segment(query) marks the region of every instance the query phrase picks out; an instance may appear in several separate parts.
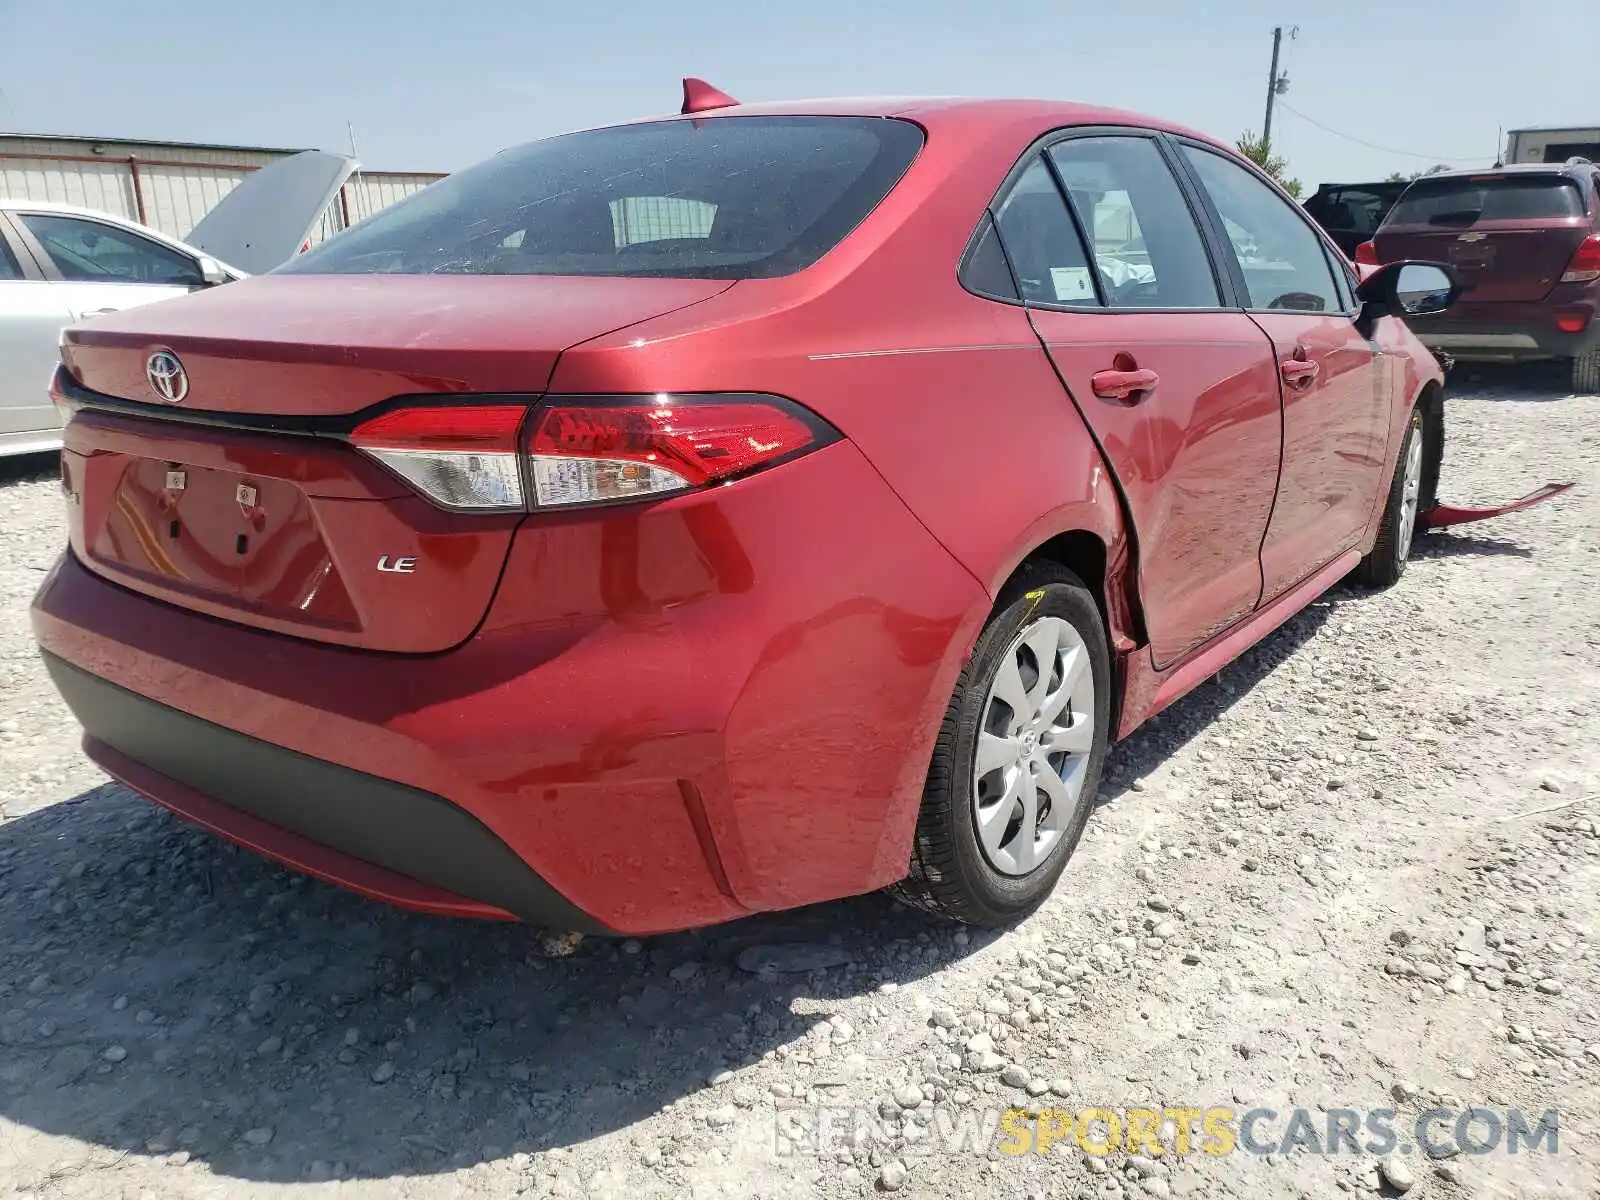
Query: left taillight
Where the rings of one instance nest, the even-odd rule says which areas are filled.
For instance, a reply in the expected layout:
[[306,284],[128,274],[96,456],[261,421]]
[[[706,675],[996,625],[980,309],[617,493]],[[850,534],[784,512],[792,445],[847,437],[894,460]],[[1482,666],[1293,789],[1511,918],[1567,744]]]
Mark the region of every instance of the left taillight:
[[1361,265],[1375,266],[1379,264],[1377,248],[1374,241],[1369,240],[1361,243],[1356,248],[1354,254],[1354,260],[1356,264]]
[[421,405],[394,409],[362,423],[350,435],[350,441],[442,507],[464,511],[516,511],[628,501],[717,485],[796,457],[838,438],[837,432],[806,410],[783,398],[764,395],[662,395],[646,397],[550,397],[530,409],[517,405]]

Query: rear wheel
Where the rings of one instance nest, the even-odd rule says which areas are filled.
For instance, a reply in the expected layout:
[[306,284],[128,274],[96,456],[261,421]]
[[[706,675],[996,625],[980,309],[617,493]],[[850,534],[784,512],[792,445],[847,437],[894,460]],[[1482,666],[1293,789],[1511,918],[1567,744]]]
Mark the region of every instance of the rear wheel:
[[1423,413],[1420,405],[1411,411],[1376,541],[1371,552],[1362,559],[1356,570],[1356,577],[1368,587],[1383,588],[1393,585],[1401,576],[1409,559],[1422,497],[1424,449]]
[[898,898],[931,912],[969,924],[994,927],[1010,924],[1036,909],[1050,893],[1081,836],[1096,794],[1110,730],[1110,663],[1103,623],[1092,596],[1076,575],[1054,564],[1031,564],[1007,588],[957,684],[934,751],[916,831],[909,877],[891,890]]
[[1574,392],[1586,394],[1600,394],[1600,348],[1576,357],[1572,360],[1571,381]]

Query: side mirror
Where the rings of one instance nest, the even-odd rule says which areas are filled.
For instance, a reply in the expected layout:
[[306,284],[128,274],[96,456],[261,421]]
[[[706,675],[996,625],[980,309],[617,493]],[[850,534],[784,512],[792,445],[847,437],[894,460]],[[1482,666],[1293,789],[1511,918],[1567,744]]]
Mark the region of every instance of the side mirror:
[[208,256],[199,256],[198,264],[200,276],[205,286],[214,286],[232,282],[234,277],[216,260]]
[[1412,260],[1390,263],[1375,270],[1363,280],[1357,290],[1357,296],[1363,303],[1363,319],[1392,314],[1403,318],[1439,313],[1450,307],[1460,294],[1461,285],[1452,268],[1442,263]]

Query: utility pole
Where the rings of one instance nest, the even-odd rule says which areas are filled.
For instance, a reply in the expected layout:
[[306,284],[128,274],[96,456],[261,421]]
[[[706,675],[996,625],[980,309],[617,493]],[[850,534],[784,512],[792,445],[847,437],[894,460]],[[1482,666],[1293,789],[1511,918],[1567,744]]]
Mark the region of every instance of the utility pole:
[[1274,103],[1280,88],[1279,66],[1281,41],[1283,34],[1283,27],[1275,27],[1273,31],[1273,44],[1262,139],[1263,155],[1270,153],[1270,144]]

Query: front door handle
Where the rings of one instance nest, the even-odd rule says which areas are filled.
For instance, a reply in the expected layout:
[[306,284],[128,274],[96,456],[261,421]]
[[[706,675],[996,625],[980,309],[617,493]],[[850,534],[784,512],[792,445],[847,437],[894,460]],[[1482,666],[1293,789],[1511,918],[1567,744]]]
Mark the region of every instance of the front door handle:
[[120,311],[119,309],[112,307],[103,307],[103,308],[81,311],[76,314],[75,320],[83,320]]
[[1094,373],[1090,380],[1093,391],[1099,398],[1131,402],[1140,401],[1159,384],[1159,376],[1155,371],[1147,369],[1119,370],[1114,369]]
[[1298,357],[1291,357],[1281,360],[1280,369],[1284,382],[1295,387],[1309,386],[1316,378],[1321,368],[1315,361]]

